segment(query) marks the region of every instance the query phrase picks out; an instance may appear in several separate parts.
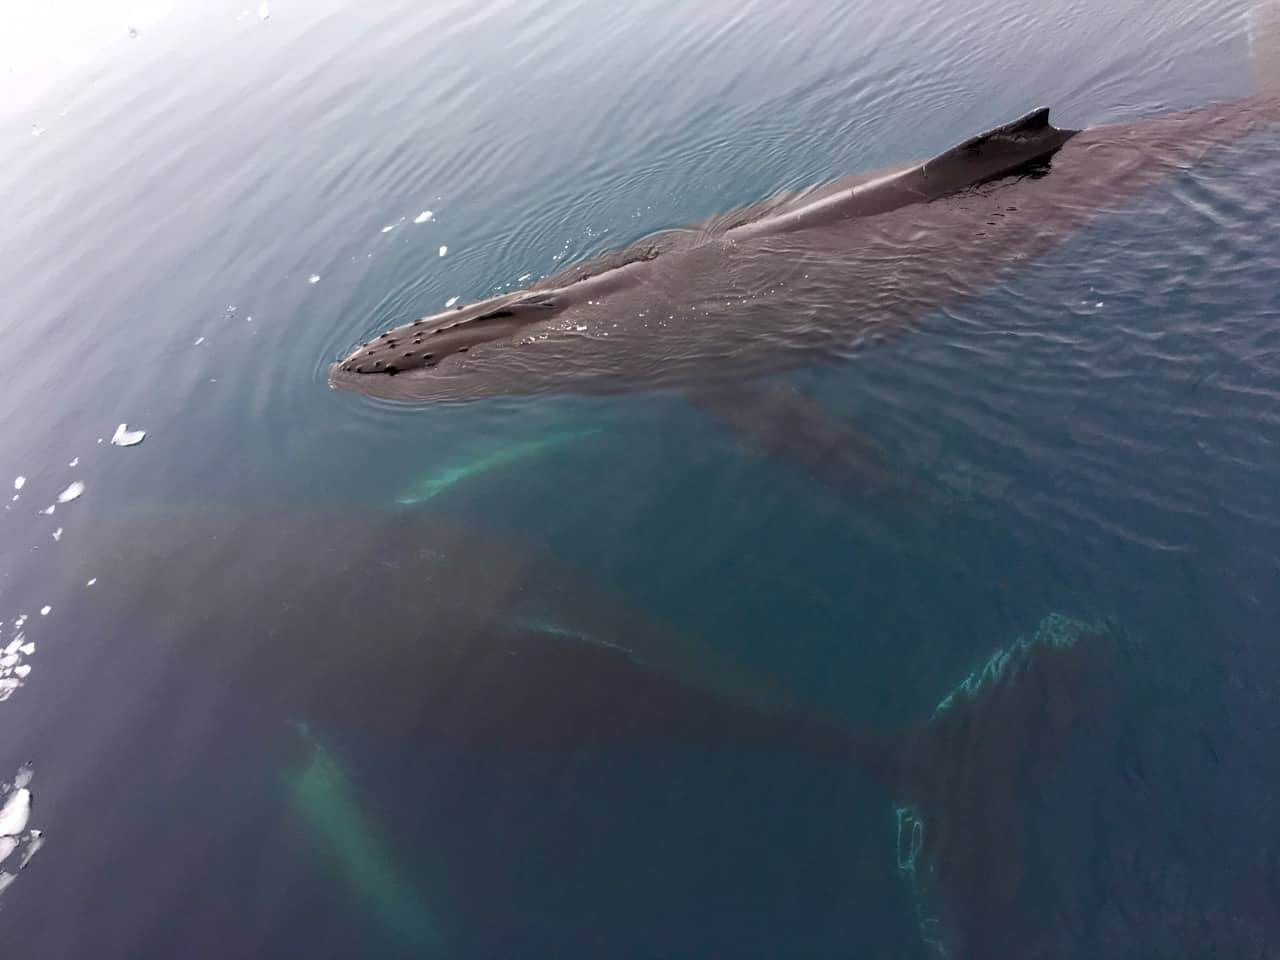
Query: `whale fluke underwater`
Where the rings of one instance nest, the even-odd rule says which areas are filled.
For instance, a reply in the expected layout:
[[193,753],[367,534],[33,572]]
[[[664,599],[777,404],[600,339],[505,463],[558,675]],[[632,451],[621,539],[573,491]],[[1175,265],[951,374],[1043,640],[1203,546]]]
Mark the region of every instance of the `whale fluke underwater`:
[[[724,649],[665,627],[553,558],[420,512],[252,512],[206,509],[152,511],[85,523],[67,537],[56,567],[69,586],[54,598],[60,618],[115,639],[45,671],[56,698],[23,701],[48,713],[34,725],[49,742],[30,744],[44,762],[42,816],[50,841],[39,865],[53,878],[74,873],[81,880],[52,891],[32,882],[20,909],[35,918],[74,914],[105,943],[130,945],[154,920],[110,905],[90,910],[82,900],[127,844],[103,829],[118,772],[87,761],[131,729],[144,749],[129,772],[136,786],[159,768],[156,791],[181,793],[191,730],[156,728],[154,716],[192,716],[201,729],[221,729],[214,717],[229,713],[254,741],[283,743],[280,766],[291,769],[283,795],[358,903],[422,956],[448,956],[453,896],[484,897],[458,877],[486,838],[447,837],[446,849],[428,857],[420,847],[456,828],[424,818],[424,799],[405,797],[400,815],[344,765],[344,742],[397,742],[398,764],[437,766],[483,758],[485,768],[558,754],[609,764],[676,751],[746,751],[813,758],[883,797],[880,846],[888,869],[894,858],[893,809],[897,809],[899,867],[911,881],[926,937],[948,943],[952,956],[985,956],[991,930],[1011,928],[1005,913],[1021,911],[1030,926],[1047,921],[1024,896],[1035,843],[1021,817],[1023,794],[1093,713],[1108,683],[1111,629],[1055,616],[1035,636],[1004,648],[909,730],[883,730],[819,709]],[[126,840],[133,864],[160,863],[216,825],[205,822],[194,834],[179,817],[170,828]],[[161,870],[138,869],[139,883],[159,883],[152,909],[180,909],[183,901]],[[91,708],[94,727],[82,728],[61,707],[68,696]],[[566,870],[580,853],[571,843],[557,854]],[[67,771],[94,771],[90,782],[58,780]],[[410,834],[420,839],[411,862],[399,851]],[[447,790],[454,777],[442,773],[436,788]]]

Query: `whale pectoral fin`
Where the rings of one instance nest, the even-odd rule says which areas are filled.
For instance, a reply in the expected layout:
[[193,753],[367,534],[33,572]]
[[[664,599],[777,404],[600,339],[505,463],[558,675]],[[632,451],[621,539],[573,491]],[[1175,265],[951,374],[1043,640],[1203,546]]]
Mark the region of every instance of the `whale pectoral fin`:
[[685,391],[689,399],[723,425],[732,429],[750,448],[788,462],[814,480],[832,489],[837,495],[862,497],[884,495],[911,502],[930,498],[920,483],[902,471],[895,469],[882,446],[852,424],[836,416],[790,384],[759,380],[715,384]]
[[327,849],[343,874],[352,894],[377,916],[387,932],[425,957],[443,956],[445,944],[439,920],[425,896],[402,875],[388,842],[362,809],[351,781],[327,748],[319,742],[305,724],[293,723],[306,753],[305,765],[289,774],[291,805],[306,823],[317,844]]

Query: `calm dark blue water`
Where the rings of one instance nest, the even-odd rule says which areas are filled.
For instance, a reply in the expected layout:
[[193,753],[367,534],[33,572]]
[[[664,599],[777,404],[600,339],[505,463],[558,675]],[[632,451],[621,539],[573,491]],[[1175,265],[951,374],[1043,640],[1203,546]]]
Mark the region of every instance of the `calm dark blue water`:
[[[327,365],[378,330],[785,189],[928,155],[1041,103],[1071,127],[1128,121],[1253,93],[1246,3],[1167,2],[784,4],[294,2],[255,6],[206,0],[178,9],[87,4],[19,15],[1,45],[0,155],[7,175],[0,196],[0,479],[0,954],[43,957],[421,956],[426,957],[1091,957],[1280,955],[1280,753],[1280,465],[1279,130],[1258,132],[1135,197],[975,298],[939,309],[904,337],[786,378],[866,441],[919,498],[878,499],[754,447],[677,393],[523,398],[414,408],[329,390]],[[886,777],[798,717],[885,741],[910,775]],[[781,714],[732,701],[749,677],[786,697]],[[938,709],[945,696],[1002,649],[1008,659]],[[111,443],[119,423],[147,434],[135,447]]]

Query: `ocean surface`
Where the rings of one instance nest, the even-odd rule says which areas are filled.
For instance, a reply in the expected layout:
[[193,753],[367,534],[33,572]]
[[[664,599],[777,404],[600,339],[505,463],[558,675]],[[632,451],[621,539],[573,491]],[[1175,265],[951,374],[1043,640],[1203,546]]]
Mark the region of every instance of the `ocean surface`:
[[0,694],[0,957],[123,958],[1280,957],[1280,129],[1257,131],[1117,205],[1017,271],[873,347],[775,377],[828,416],[831,437],[858,444],[898,494],[886,497],[822,466],[840,451],[790,458],[760,447],[678,391],[500,398],[463,404],[394,404],[328,388],[328,365],[382,329],[539,278],[614,247],[794,188],[927,156],[1042,104],[1066,127],[1128,122],[1255,93],[1248,3],[1172,0],[853,3],[302,0],[67,3],[10,12],[0,33]]

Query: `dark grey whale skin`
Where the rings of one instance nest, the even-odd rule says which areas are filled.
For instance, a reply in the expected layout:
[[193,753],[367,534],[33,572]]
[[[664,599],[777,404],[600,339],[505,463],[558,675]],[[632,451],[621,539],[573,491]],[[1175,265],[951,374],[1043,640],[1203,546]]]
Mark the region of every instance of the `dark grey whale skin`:
[[937,307],[977,294],[1005,273],[1040,255],[1109,208],[1280,118],[1280,99],[1269,93],[1135,122],[1076,131],[1053,127],[1045,107],[989,130],[923,163],[848,178],[775,198],[688,228],[664,232],[514,291],[395,327],[331,366],[330,386],[393,401],[426,402],[541,393],[592,393],[666,388],[716,390],[768,373],[812,365],[908,328]]

